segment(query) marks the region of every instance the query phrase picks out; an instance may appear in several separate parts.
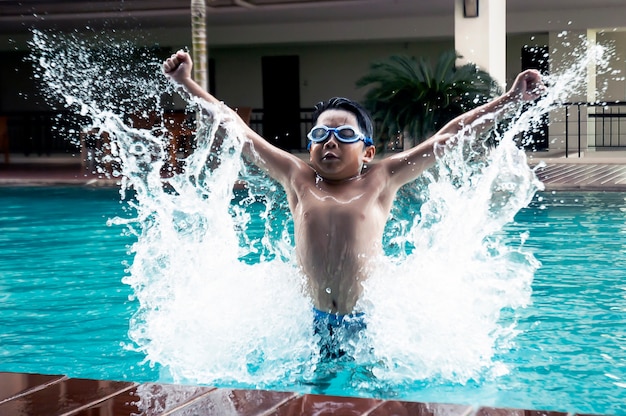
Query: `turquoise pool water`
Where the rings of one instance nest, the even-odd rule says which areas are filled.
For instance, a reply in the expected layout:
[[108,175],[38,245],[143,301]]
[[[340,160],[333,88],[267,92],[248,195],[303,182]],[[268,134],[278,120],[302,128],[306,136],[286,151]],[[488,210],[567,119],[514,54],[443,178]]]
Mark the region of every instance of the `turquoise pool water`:
[[[516,321],[519,332],[510,348],[500,352],[497,358],[510,369],[508,373],[457,384],[451,382],[411,381],[381,393],[410,400],[484,404],[498,406],[626,415],[626,279],[626,193],[538,193],[528,208],[522,210],[504,231],[513,243],[525,234],[525,246],[542,263],[533,280],[531,304],[525,308],[504,312],[503,320]],[[113,189],[0,187],[0,298],[0,371],[61,373],[76,377],[141,381],[158,380],[161,376],[160,368],[143,363],[143,355],[129,348],[129,322],[138,306],[129,287],[121,282],[132,259],[128,248],[136,239],[119,226],[107,226],[107,218],[132,216],[119,201],[119,193]],[[273,385],[277,389],[321,392],[348,395],[373,395],[377,393],[358,391],[336,391],[331,387],[303,385]]]
[[133,240],[130,236],[121,234],[123,229],[107,226],[107,219],[124,213],[117,190],[110,189],[19,187],[0,188],[0,239],[2,246],[0,265],[0,364],[4,370],[61,374],[70,373],[95,378],[149,379],[157,376],[148,367],[136,365],[143,358],[123,349],[121,344],[128,343],[128,321],[137,306],[128,300],[132,290],[120,282],[126,270],[123,262],[130,260],[127,247]]

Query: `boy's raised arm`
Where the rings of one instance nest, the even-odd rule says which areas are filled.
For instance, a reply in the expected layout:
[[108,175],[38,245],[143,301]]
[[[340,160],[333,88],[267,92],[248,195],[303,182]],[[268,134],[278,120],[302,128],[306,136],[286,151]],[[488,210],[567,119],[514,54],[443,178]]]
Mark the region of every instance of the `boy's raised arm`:
[[493,126],[497,118],[513,108],[512,104],[523,101],[533,100],[541,96],[545,91],[545,87],[541,80],[541,74],[535,70],[526,70],[518,75],[509,91],[488,103],[473,109],[457,117],[449,122],[432,137],[411,149],[388,158],[384,160],[392,182],[398,187],[415,179],[426,169],[434,163],[437,149],[443,147],[450,139],[454,137],[465,128],[469,126],[475,131],[480,131]]
[[[456,134],[466,127],[471,125],[474,130],[479,130],[492,126],[495,117],[513,109],[510,105],[514,103],[533,100],[540,97],[545,91],[545,87],[541,79],[540,73],[536,70],[530,69],[519,74],[516,78],[510,90],[501,96],[488,103],[467,112],[454,119],[444,126],[437,134]],[[482,117],[490,114],[493,117]]]
[[243,121],[239,115],[205,90],[191,78],[191,74],[193,63],[189,54],[183,51],[178,51],[163,62],[163,72],[172,80],[180,85],[191,95],[220,106],[226,111],[228,111],[244,132],[246,137],[243,149],[244,155],[252,162],[267,172],[272,177],[283,184],[287,183],[294,169],[302,169],[306,164],[295,156],[272,145],[260,136]]

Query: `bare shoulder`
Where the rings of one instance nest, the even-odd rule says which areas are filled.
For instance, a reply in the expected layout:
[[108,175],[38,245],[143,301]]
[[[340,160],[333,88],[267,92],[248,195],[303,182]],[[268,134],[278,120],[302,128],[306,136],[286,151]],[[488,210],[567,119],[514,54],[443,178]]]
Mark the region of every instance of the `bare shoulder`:
[[380,161],[381,167],[388,177],[390,184],[397,188],[418,178],[422,173],[426,169],[434,164],[436,159],[435,154],[440,146],[447,140],[447,135],[440,135],[438,134],[408,150],[388,156]]
[[385,161],[385,159],[380,159],[366,165],[363,170],[362,176],[366,183],[371,187],[385,187],[389,186],[389,182],[391,178],[390,170]]
[[363,173],[372,174],[372,176],[383,175],[385,174],[386,167],[385,166],[387,162],[387,158],[382,158],[374,161],[365,165],[363,169]]
[[394,179],[394,175],[385,162],[385,159],[379,159],[372,163],[367,165],[362,174],[362,185],[366,191],[363,195],[369,195],[369,199],[377,201],[387,214],[392,204],[399,187]]
[[296,156],[294,156],[289,163],[291,164],[291,169],[289,169],[289,176],[286,180],[293,186],[297,186],[314,185],[315,183],[316,173],[312,166],[305,161]]
[[268,173],[271,177],[279,182],[285,187],[294,182],[294,178],[298,179],[313,170],[304,160],[297,156],[284,150],[274,146],[268,142],[251,129],[248,128],[248,140],[244,146],[244,153],[247,159]]

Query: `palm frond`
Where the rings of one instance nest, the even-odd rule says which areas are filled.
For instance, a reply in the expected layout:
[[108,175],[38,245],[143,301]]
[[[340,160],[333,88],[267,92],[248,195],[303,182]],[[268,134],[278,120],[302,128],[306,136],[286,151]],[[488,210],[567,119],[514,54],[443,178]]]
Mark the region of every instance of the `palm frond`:
[[377,134],[392,138],[399,132],[407,133],[418,141],[422,141],[449,121],[463,113],[490,100],[501,93],[498,83],[485,71],[481,70],[471,63],[456,67],[456,59],[461,56],[452,49],[443,53],[439,56],[434,67],[424,58],[417,59],[402,55],[394,55],[383,61],[371,63],[369,72],[356,82],[357,87],[369,88],[365,95],[364,105],[370,111],[377,127]]

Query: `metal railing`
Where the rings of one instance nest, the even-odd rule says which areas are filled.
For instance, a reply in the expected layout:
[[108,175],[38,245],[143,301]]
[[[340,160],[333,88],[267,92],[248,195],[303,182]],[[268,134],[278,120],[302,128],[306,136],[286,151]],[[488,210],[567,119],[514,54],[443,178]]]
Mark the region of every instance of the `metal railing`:
[[[568,102],[562,104],[562,108],[554,110],[551,115],[550,132],[551,137],[558,138],[562,130],[564,137],[565,156],[569,157],[570,150],[575,149],[579,158],[583,149],[626,149],[626,102],[605,102],[601,103],[579,102]],[[562,123],[563,129],[559,128]]]
[[[565,150],[565,157],[570,157],[570,153],[576,152],[579,158],[585,149],[626,149],[626,102],[608,102],[600,103],[578,102],[566,102],[550,112],[549,144]],[[78,148],[79,136],[85,121],[67,111],[0,112],[0,117],[6,117],[10,142],[10,152],[27,154],[48,155],[54,153],[75,153],[81,150]],[[307,142],[306,135],[312,126],[311,119],[313,108],[300,108],[300,128],[299,137],[293,139],[290,150],[301,151],[306,149]],[[253,109],[249,125],[263,137],[263,109]]]
[[0,113],[0,117],[5,117],[9,139],[9,150],[14,153],[21,153],[27,156],[32,155],[49,155],[53,153],[75,153],[80,151],[77,145],[81,127],[80,120],[71,113],[63,111],[23,111],[19,112],[12,112]]
[[[312,127],[312,114],[315,108],[300,108],[299,111],[300,114],[299,119],[300,130],[299,128],[299,136],[292,139],[295,142],[290,150],[295,151],[304,151],[307,147],[307,135]],[[264,123],[263,120],[263,109],[253,109],[250,120],[250,127],[261,136],[264,137],[263,130]]]

